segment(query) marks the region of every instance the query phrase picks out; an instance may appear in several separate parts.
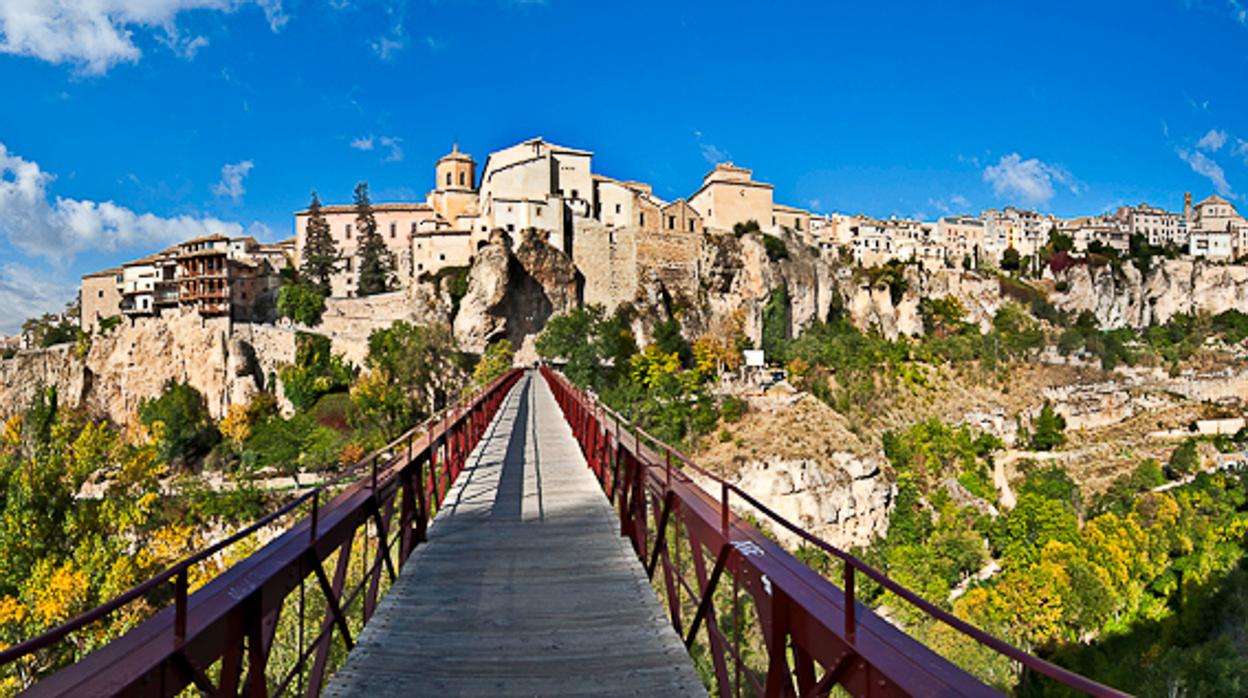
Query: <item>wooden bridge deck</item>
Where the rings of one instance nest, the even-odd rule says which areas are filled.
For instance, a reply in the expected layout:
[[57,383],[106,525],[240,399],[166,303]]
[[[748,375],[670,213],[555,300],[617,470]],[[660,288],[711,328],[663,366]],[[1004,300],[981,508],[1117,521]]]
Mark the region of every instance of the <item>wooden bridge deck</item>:
[[532,372],[515,386],[429,528],[429,542],[418,547],[324,694],[383,696],[706,696],[706,692],[628,542],[618,534],[618,520],[593,477],[545,381]]

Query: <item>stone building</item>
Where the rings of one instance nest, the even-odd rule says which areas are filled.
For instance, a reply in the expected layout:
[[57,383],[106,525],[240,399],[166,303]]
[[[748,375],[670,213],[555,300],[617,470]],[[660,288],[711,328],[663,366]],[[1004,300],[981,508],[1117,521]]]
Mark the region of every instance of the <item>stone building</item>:
[[722,231],[732,230],[734,225],[754,220],[764,231],[775,232],[777,228],[774,218],[773,185],[752,180],[752,171],[727,162],[718,164],[704,177],[703,184],[689,199],[689,203],[701,213],[707,227]]
[[1190,256],[1228,260],[1248,255],[1248,222],[1239,214],[1234,205],[1220,196],[1212,195],[1193,206],[1190,194],[1185,194],[1185,217],[1188,222],[1189,234],[1188,249]]
[[550,243],[558,249],[571,253],[574,219],[590,219],[593,209],[594,180],[592,174],[592,152],[552,144],[539,137],[490,154],[483,168],[478,198],[481,219],[477,226],[485,228],[479,232],[500,228],[512,233],[530,228],[548,231]]
[[280,270],[288,266],[293,255],[293,240],[264,245],[249,237],[234,238],[218,234],[195,238],[152,255],[124,263],[121,267],[84,275],[80,291],[82,310],[80,321],[83,331],[93,331],[102,319],[114,316],[133,318],[158,315],[167,310],[178,308],[196,311],[202,316],[226,316],[239,321],[270,320],[280,282]]
[[80,328],[87,333],[92,333],[98,328],[101,320],[121,316],[121,294],[122,268],[111,268],[82,276],[80,294]]

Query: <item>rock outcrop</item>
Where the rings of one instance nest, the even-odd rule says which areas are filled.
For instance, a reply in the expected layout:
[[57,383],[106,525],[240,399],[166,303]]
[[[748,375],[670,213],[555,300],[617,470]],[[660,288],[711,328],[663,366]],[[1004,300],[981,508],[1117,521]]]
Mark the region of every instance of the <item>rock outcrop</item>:
[[278,363],[293,360],[294,344],[293,333],[263,331],[266,350],[263,360],[247,338],[233,333],[229,319],[206,319],[190,312],[141,319],[94,338],[84,357],[75,344],[18,353],[14,358],[0,363],[0,411],[7,415],[23,411],[36,391],[45,385],[56,388],[64,404],[76,405],[124,424],[133,417],[141,400],[159,395],[168,380],[186,381],[204,394],[213,417],[223,417],[230,403],[243,403],[263,387]]
[[[868,464],[849,453],[834,454],[832,463],[823,465],[812,459],[789,460],[773,457],[751,461],[738,471],[735,483],[785,519],[838,547],[846,549],[865,545],[887,533],[888,519],[895,488],[882,477],[879,468]],[[795,548],[802,543],[799,536],[772,522],[760,512],[753,512],[787,547]],[[749,503],[739,503],[733,508],[753,510]]]
[[1180,259],[1176,260],[1156,260],[1147,275],[1143,275],[1130,263],[1095,267],[1085,264],[1076,265],[1056,275],[1056,280],[1066,282],[1067,290],[1053,294],[1052,299],[1060,307],[1076,313],[1085,310],[1093,312],[1104,328],[1130,327],[1140,329],[1155,323],[1163,323],[1180,313],[1192,314],[1203,311],[1214,314],[1233,309],[1248,312],[1248,266]]
[[461,302],[453,324],[454,333],[462,348],[468,351],[481,352],[493,341],[507,337],[515,347],[522,347],[527,336],[539,333],[550,317],[569,311],[579,303],[579,274],[566,254],[551,246],[538,233],[526,232],[518,248],[513,251],[511,241],[504,231],[495,231],[487,244],[477,251],[468,278],[468,290]]

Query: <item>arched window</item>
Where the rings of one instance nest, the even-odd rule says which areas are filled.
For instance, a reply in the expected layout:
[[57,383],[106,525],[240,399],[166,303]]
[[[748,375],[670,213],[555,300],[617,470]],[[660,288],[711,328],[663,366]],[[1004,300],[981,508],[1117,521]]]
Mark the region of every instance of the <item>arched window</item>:
[[447,172],[445,178],[446,182],[445,182],[447,186],[451,185],[452,181],[452,176],[450,172]]
[[465,183],[465,173],[460,171],[459,176],[459,185],[463,186]]

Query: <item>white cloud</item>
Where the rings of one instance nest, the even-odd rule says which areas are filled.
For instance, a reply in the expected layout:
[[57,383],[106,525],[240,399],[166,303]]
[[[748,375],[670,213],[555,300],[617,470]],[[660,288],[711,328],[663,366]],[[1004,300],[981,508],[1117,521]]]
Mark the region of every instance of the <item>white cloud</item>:
[[245,193],[244,180],[255,165],[250,159],[237,163],[223,165],[221,172],[221,180],[213,188],[214,194],[220,197],[229,198],[237,203]]
[[353,149],[370,152],[379,146],[389,150],[383,160],[387,162],[396,162],[404,160],[404,153],[401,146],[403,139],[392,136],[380,136],[370,135],[366,137],[355,138],[350,144]]
[[1227,5],[1232,18],[1237,22],[1242,25],[1248,26],[1248,7],[1238,0],[1227,0]]
[[432,36],[425,36],[425,42],[428,49],[433,52],[439,52],[445,49],[449,44],[448,40],[439,39]]
[[731,159],[731,154],[724,150],[714,145],[704,141],[704,134],[699,129],[693,132],[698,144],[699,150],[706,161],[714,165],[727,161]]
[[76,284],[52,276],[46,271],[36,270],[20,264],[8,263],[0,267],[0,334],[12,335],[17,333],[24,319],[50,313],[60,313],[76,294]]
[[[395,23],[389,35],[381,36],[369,43],[373,51],[382,61],[391,61],[408,46],[408,42],[402,23]],[[387,11],[393,14],[393,9],[387,7]]]
[[1221,149],[1227,141],[1228,137],[1226,132],[1215,129],[1211,129],[1198,141],[1196,147],[1211,152],[1215,152]]
[[390,162],[395,162],[402,161],[404,157],[404,153],[401,147],[402,139],[390,136],[384,136],[379,138],[379,142],[382,147],[390,149],[383,161]]
[[165,245],[196,236],[214,233],[237,235],[243,230],[241,225],[213,218],[198,218],[186,215],[166,218],[147,213],[138,213],[109,201],[99,202],[58,197],[50,198],[46,188],[56,177],[42,170],[36,162],[25,160],[10,151],[0,142],[0,230],[14,246],[28,254],[42,256],[58,264],[65,264],[78,253],[87,250],[113,251],[119,249]]
[[1247,166],[1248,164],[1248,142],[1241,138],[1236,138],[1236,144],[1231,148],[1231,153],[1236,156],[1243,158]]
[[[160,30],[159,40],[184,57],[191,57],[208,42],[203,36],[183,37],[177,27],[177,15],[190,10],[206,10],[230,12],[253,0],[3,0],[0,4],[0,52],[33,57],[55,64],[71,63],[87,74],[102,74],[118,63],[136,63],[143,54],[134,41],[135,29]],[[277,32],[289,19],[282,11],[281,0],[254,0],[264,13],[271,29]]]
[[1180,149],[1176,151],[1179,157],[1185,161],[1193,171],[1210,180],[1219,195],[1229,198],[1234,198],[1234,194],[1226,178],[1225,173],[1221,166],[1201,152]]
[[1072,193],[1078,194],[1081,188],[1069,172],[1059,166],[1045,163],[1035,158],[1025,160],[1016,152],[1001,157],[997,164],[986,167],[983,172],[983,179],[992,185],[995,193],[998,197],[1015,198],[1028,205],[1037,205],[1049,202],[1055,194],[1055,184],[1062,185],[1070,189]]
[[968,212],[971,206],[970,201],[960,194],[955,194],[946,199],[928,199],[928,205],[945,215],[950,215],[964,213]]
[[288,22],[290,17],[283,11],[282,0],[256,0],[257,5],[263,10],[266,20],[269,24],[271,30],[275,33],[281,30]]

